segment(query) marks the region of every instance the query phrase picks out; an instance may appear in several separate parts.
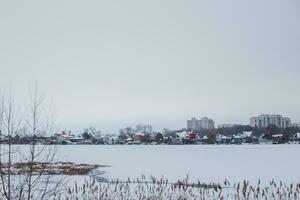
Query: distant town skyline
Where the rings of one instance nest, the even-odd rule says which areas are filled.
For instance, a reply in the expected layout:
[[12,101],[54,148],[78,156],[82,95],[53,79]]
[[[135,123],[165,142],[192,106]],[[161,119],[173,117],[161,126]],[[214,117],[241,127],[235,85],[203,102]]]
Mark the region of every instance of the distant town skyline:
[[[173,130],[180,129],[185,129],[188,131],[206,129],[208,130],[222,128],[230,128],[241,125],[243,126],[247,125],[251,127],[262,128],[266,128],[270,125],[274,125],[280,128],[300,127],[300,121],[294,120],[288,117],[283,116],[280,114],[258,114],[260,115],[248,117],[248,123],[226,123],[222,122],[216,123],[213,118],[208,118],[207,116],[197,117],[193,117],[185,121],[185,126],[169,127],[166,126],[156,127],[146,122],[142,123],[130,124],[124,124],[123,127],[114,127],[116,131],[103,131],[106,133],[115,134],[128,128],[131,128],[139,130],[145,130],[143,129],[150,130],[149,132],[156,131],[163,132],[163,129]],[[79,129],[75,129],[76,132],[85,131],[89,129],[95,130],[102,131],[101,127],[90,126]],[[69,130],[74,132],[74,129],[68,128],[64,130],[65,131]],[[61,128],[59,131],[63,131]]]
[[18,103],[26,103],[29,89],[36,82],[41,92],[45,94],[47,101],[55,110],[57,129],[81,130],[86,127],[94,126],[105,132],[116,132],[122,127],[139,123],[151,124],[155,130],[167,127],[175,129],[186,127],[186,120],[194,116],[208,116],[218,124],[249,124],[249,117],[265,113],[278,113],[300,122],[300,109],[299,105],[300,95],[299,85],[300,63],[300,22],[299,1],[265,0],[238,1],[234,0],[222,1],[197,0],[179,1],[175,0],[141,2],[136,0],[120,1],[89,1],[85,3],[75,0],[58,1],[54,0],[50,2],[22,1],[6,1],[0,3],[0,92],[13,92]]

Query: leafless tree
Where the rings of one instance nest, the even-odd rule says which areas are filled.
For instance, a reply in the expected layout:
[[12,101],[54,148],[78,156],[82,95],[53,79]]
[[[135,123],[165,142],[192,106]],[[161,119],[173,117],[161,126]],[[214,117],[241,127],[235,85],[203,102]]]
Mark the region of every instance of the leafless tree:
[[7,98],[4,96],[1,97],[0,116],[0,133],[1,143],[3,140],[7,140],[7,145],[3,147],[1,144],[0,148],[0,176],[1,186],[0,190],[1,198],[11,199],[14,198],[14,193],[17,189],[15,176],[12,176],[12,169],[13,159],[16,152],[16,148],[12,145],[11,140],[18,126],[16,116],[17,116],[17,112],[15,108],[15,104],[12,97]]
[[[30,94],[30,105],[24,114],[21,118],[12,98],[6,98],[2,95],[0,109],[0,192],[0,198],[9,200],[14,199],[26,200],[37,199],[51,199],[63,189],[62,184],[63,177],[51,174],[49,170],[49,165],[55,163],[58,157],[56,146],[44,144],[39,144],[39,138],[40,138],[52,133],[54,123],[53,116],[44,106],[44,98],[39,94],[36,88]],[[30,140],[29,144],[20,146],[12,143],[12,138],[18,134],[22,128],[22,131]],[[22,171],[17,173],[13,168],[15,163],[22,163],[24,167]]]

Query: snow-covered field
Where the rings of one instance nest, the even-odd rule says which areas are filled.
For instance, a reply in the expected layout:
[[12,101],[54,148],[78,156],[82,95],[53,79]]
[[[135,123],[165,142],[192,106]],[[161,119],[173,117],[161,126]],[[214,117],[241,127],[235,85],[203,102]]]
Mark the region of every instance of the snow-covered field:
[[171,181],[176,181],[183,178],[188,174],[191,182],[199,180],[206,183],[222,181],[226,178],[233,182],[241,181],[247,179],[256,183],[260,179],[263,183],[273,179],[278,180],[282,180],[287,183],[294,182],[300,182],[300,145],[208,145],[171,146],[169,145],[147,146],[142,145],[138,146],[130,146],[124,145],[120,146],[84,145],[71,145],[69,146],[59,146],[62,158],[66,161],[70,161],[78,163],[109,165],[111,167],[103,168],[105,171],[104,177],[108,179],[119,179],[126,180],[127,177],[136,178],[142,175],[159,177],[163,176]]

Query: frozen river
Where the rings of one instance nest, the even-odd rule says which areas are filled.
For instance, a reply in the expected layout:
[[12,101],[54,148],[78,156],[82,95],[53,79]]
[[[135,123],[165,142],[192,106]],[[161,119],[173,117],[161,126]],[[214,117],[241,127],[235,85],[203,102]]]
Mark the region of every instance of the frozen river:
[[103,168],[105,171],[105,178],[110,179],[127,179],[127,177],[135,178],[139,177],[143,174],[147,176],[164,177],[174,181],[184,178],[188,174],[191,180],[195,181],[199,179],[202,182],[223,181],[226,177],[231,181],[241,181],[245,179],[256,182],[260,179],[264,182],[272,179],[281,180],[288,182],[300,182],[300,145],[223,145],[207,145],[173,146],[169,145],[147,146],[133,146],[124,145],[120,146],[116,145],[112,146],[92,145],[71,145],[67,146],[60,146],[59,149],[63,158],[68,161],[93,164],[109,165],[111,167]]

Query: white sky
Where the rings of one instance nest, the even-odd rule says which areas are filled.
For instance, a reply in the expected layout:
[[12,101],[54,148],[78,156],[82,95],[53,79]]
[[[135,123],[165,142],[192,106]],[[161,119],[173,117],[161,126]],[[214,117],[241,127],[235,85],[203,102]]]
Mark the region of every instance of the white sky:
[[36,82],[55,108],[58,126],[78,130],[92,125],[106,132],[116,131],[123,126],[139,123],[152,123],[157,130],[164,127],[175,128],[185,127],[186,119],[195,116],[207,116],[212,118],[218,123],[247,123],[250,116],[262,113],[280,113],[290,117],[295,121],[300,121],[300,78],[300,2],[296,0],[201,0],[190,1],[162,0],[143,1],[139,0],[95,1],[54,0],[50,1],[0,1],[0,89],[5,91],[12,89],[20,102],[28,97],[28,88]]

